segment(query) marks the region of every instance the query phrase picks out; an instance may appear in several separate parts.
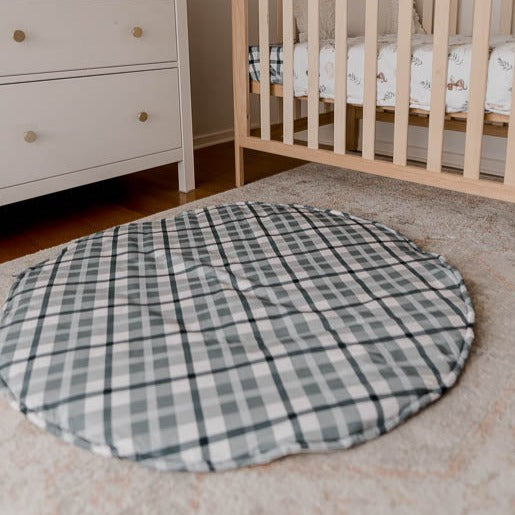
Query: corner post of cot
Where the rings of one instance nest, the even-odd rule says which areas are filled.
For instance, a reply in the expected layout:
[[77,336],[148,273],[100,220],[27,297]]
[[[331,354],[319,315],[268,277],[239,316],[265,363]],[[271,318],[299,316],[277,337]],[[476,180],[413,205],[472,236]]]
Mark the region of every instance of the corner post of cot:
[[249,67],[248,56],[249,48],[248,25],[248,0],[232,0],[232,35],[233,57],[233,81],[234,103],[234,130],[235,152],[235,171],[236,187],[244,186],[244,150],[243,141],[250,135],[249,106]]

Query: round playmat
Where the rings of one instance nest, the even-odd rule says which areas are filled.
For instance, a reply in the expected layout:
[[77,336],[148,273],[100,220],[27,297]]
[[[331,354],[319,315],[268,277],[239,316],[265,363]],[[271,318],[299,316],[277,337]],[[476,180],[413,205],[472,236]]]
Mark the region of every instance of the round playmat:
[[12,405],[39,426],[65,440],[107,456],[133,460],[163,470],[211,471],[267,462],[292,453],[347,448],[387,432],[436,399],[457,381],[473,342],[474,310],[461,276],[439,256],[422,252],[417,246],[390,228],[343,213],[301,206],[241,203],[188,211],[173,219],[129,224],[74,241],[52,259],[23,271],[14,284],[0,316],[0,384]]

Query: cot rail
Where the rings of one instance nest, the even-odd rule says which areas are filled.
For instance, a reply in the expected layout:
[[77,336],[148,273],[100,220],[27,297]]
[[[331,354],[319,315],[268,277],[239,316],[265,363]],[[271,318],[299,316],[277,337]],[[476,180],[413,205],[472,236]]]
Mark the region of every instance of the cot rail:
[[[461,113],[446,113],[448,77],[449,36],[458,33],[461,4],[459,0],[424,0],[422,18],[424,28],[433,34],[433,55],[430,112],[421,112],[410,108],[412,36],[411,25],[413,0],[399,0],[396,81],[396,100],[394,108],[377,108],[377,71],[379,0],[365,0],[366,18],[364,41],[364,73],[363,106],[356,107],[347,103],[347,66],[349,10],[354,3],[347,0],[335,0],[335,99],[324,100],[334,108],[329,117],[320,110],[322,103],[319,87],[320,55],[320,0],[307,0],[308,95],[304,100],[307,114],[306,124],[299,124],[294,93],[294,58],[296,31],[294,16],[294,0],[232,0],[236,168],[236,184],[244,184],[243,149],[252,149],[463,192],[508,201],[515,202],[515,116],[508,117],[484,112],[488,76],[490,28],[494,4],[492,0],[475,0],[472,37],[472,64],[468,111]],[[483,134],[507,136],[507,151],[504,178],[495,180],[480,173]],[[463,172],[444,170],[442,163],[445,132],[449,129],[466,132]],[[427,160],[424,167],[410,163],[408,157],[408,133],[411,125],[428,126]],[[249,79],[249,6],[253,1],[257,10],[257,29],[260,58],[260,80],[256,83]],[[393,158],[390,160],[376,153],[376,121],[393,122]],[[282,84],[270,84],[270,43],[282,43]],[[501,0],[498,33],[511,34],[514,0]],[[250,93],[259,93],[259,134],[251,131],[250,110]],[[320,145],[320,126],[334,120],[334,145]],[[356,140],[356,112],[363,120],[360,153],[352,142]],[[279,121],[271,109],[271,99],[276,96],[283,98]],[[307,128],[307,141],[297,139],[297,128],[301,126]],[[511,102],[515,108],[515,90]]]
[[320,49],[319,26],[320,22],[319,15],[319,0],[310,0],[308,3],[308,97],[308,147],[311,149],[318,149],[319,143],[319,113],[320,105],[319,101],[320,97],[319,90],[319,54]]
[[397,61],[396,94],[396,99],[394,137],[394,151],[393,162],[398,165],[407,166],[407,154],[409,122],[410,96],[411,68],[411,45],[412,31],[411,12],[412,4],[411,0],[399,0],[399,15]]
[[441,172],[444,137],[444,125],[446,105],[446,89],[448,70],[448,44],[450,28],[450,16],[449,16],[451,0],[436,0],[434,17],[435,21],[433,45],[433,56],[432,71],[430,115],[428,141],[428,154],[427,169],[436,172]]
[[335,93],[334,116],[334,151],[339,154],[345,154],[347,149],[346,132],[347,134],[347,60],[348,48],[347,44],[348,34],[348,0],[340,0],[335,7]]

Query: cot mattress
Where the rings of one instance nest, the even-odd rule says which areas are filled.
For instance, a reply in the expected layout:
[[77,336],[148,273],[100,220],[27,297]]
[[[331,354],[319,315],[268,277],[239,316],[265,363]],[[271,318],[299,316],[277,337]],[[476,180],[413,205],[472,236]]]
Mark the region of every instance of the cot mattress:
[[[510,114],[515,54],[515,38],[511,36],[496,36],[491,41],[487,92],[485,108],[489,112],[505,115]],[[466,112],[468,108],[469,91],[472,57],[472,37],[462,36],[452,36],[449,43],[449,61],[446,106],[447,112]],[[412,65],[410,103],[411,107],[430,111],[431,99],[432,61],[433,40],[431,35],[414,35],[412,43]],[[396,62],[397,44],[395,35],[386,35],[379,38],[378,47],[377,106],[394,107],[396,102]],[[363,105],[364,75],[364,37],[357,37],[348,39],[348,73],[347,77],[348,103],[359,105]],[[321,42],[320,59],[320,97],[327,99],[334,99],[335,85],[335,47],[333,39]],[[294,57],[294,88],[296,97],[308,96],[308,48],[307,43],[295,44]],[[272,84],[283,84],[283,50],[281,45],[272,45],[270,63]],[[260,58],[259,47],[254,46],[249,49],[250,74],[251,80],[259,80],[260,73],[259,68]]]

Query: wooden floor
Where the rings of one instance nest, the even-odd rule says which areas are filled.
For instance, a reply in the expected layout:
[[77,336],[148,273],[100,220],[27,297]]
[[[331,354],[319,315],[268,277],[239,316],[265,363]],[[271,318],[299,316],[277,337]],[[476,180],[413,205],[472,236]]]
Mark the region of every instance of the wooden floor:
[[[89,234],[117,225],[125,223],[208,196],[230,189],[234,187],[234,154],[232,142],[198,150],[195,154],[197,189],[189,194],[178,193],[177,165],[170,165],[14,204],[0,207],[0,263]],[[300,165],[300,161],[246,150],[246,182],[251,182]]]

